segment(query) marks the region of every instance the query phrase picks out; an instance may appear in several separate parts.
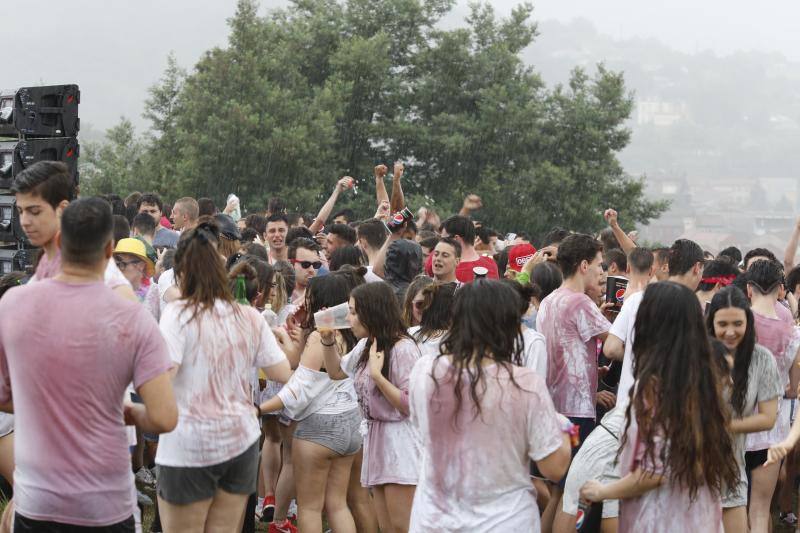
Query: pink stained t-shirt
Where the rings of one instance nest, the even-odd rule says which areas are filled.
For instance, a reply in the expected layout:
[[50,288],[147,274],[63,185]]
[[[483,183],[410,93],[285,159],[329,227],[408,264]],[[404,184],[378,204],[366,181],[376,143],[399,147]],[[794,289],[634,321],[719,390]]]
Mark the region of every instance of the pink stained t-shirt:
[[410,382],[410,406],[411,420],[420,436],[422,456],[419,480],[414,498],[409,532],[437,531],[446,532],[477,531],[539,531],[539,512],[534,488],[530,481],[529,462],[543,459],[559,449],[563,440],[559,420],[543,378],[531,369],[509,365],[516,384],[512,383],[509,371],[496,364],[483,367],[485,388],[478,386],[481,397],[481,415],[476,415],[466,372],[462,376],[462,403],[456,413],[455,383],[450,359],[431,354],[422,357],[412,371]]
[[161,317],[160,330],[167,344],[171,360],[178,366],[173,382],[179,417],[177,428],[160,438],[156,459],[158,465],[177,467],[205,467],[219,464],[239,456],[259,440],[260,433],[258,419],[253,406],[253,380],[258,368],[268,368],[286,361],[286,357],[263,317],[252,307],[217,300],[211,309],[202,311],[195,318],[193,310],[183,299],[168,303]]
[[[786,388],[789,383],[789,374],[795,355],[789,349],[796,337],[797,333],[791,321],[787,321],[778,311],[777,306],[783,307],[778,303],[776,307],[777,318],[769,317],[753,312],[755,322],[756,342],[770,351],[776,362],[782,388]],[[782,412],[783,406],[779,401],[778,410],[778,417],[772,429],[760,432],[746,434],[746,451],[756,451],[766,449],[784,439],[788,434],[790,427],[788,413]]]
[[635,413],[631,408],[632,419],[626,435],[626,441],[620,453],[620,473],[622,478],[639,468],[666,477],[660,486],[637,497],[620,500],[619,524],[618,529],[619,533],[639,533],[645,531],[649,533],[694,532],[723,533],[722,512],[720,496],[704,486],[699,488],[693,500],[688,490],[669,481],[669,473],[659,459],[664,442],[662,438],[655,437],[654,465],[645,456],[645,450],[639,437]]
[[611,324],[601,313],[593,301],[586,295],[562,286],[544,299],[541,303],[537,316],[537,331],[545,336],[548,357],[547,374],[547,385],[557,411],[567,417],[595,418],[595,399],[598,382],[598,355],[596,337],[609,331]]
[[15,441],[15,498],[17,512],[28,518],[85,526],[106,526],[129,518],[135,505],[135,495],[126,428],[123,421],[123,397],[130,382],[137,388],[171,368],[164,341],[154,320],[140,304],[122,299],[103,283],[71,284],[54,280],[46,280],[10,290],[0,302],[0,316],[14,318],[0,321],[0,402],[13,401],[16,420]]

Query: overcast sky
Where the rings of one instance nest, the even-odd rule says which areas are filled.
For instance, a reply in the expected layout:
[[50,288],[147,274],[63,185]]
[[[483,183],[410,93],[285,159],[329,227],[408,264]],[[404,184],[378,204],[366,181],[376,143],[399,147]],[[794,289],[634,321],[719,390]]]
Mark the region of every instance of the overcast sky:
[[[84,125],[104,129],[114,124],[122,114],[142,126],[141,108],[148,87],[158,80],[164,68],[166,55],[173,49],[183,67],[191,67],[206,49],[226,43],[227,33],[226,18],[234,13],[237,0],[70,0],[28,0],[12,9],[11,0],[2,0],[7,4],[2,17],[3,46],[0,88],[12,89],[29,84],[46,83],[79,83],[82,94],[80,114]],[[540,0],[534,3],[536,20],[554,19],[566,22],[578,17],[589,19],[601,32],[616,38],[653,37],[677,49],[689,52],[710,49],[720,54],[743,50],[777,51],[792,59],[800,60],[800,4],[786,0],[759,5],[741,0],[675,0],[658,4],[636,0]],[[492,0],[498,10],[505,12],[518,2],[510,0]],[[261,0],[263,9],[287,4],[280,0]],[[464,14],[466,2],[460,0],[458,10]]]

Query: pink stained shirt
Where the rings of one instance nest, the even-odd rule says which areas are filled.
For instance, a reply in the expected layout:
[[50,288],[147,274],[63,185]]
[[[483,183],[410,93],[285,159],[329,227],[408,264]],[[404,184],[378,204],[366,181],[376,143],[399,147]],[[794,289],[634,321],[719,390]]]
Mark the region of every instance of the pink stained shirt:
[[13,401],[16,420],[15,443],[15,498],[17,511],[27,518],[93,527],[114,524],[130,517],[136,503],[126,428],[123,421],[123,396],[131,381],[136,388],[169,370],[171,366],[164,341],[154,320],[140,304],[122,299],[103,283],[72,284],[54,280],[45,280],[9,290],[0,303],[0,384],[0,402]]
[[[753,311],[757,343],[769,350],[776,362],[782,390],[789,385],[789,374],[795,355],[789,348],[796,345],[797,332],[792,322],[786,320],[778,310],[778,306],[786,310],[779,302],[776,306],[777,317],[768,317]],[[779,400],[778,411],[778,417],[772,429],[760,432],[746,434],[746,451],[758,451],[766,449],[782,440],[789,434],[790,422],[787,412],[783,411],[784,407]]]
[[576,292],[566,287],[561,287],[545,298],[541,303],[537,316],[537,331],[544,335],[546,341],[548,358],[547,371],[547,385],[557,412],[569,417],[595,418],[595,400],[598,382],[597,336],[609,331],[611,324],[601,313],[596,304],[585,294]]
[[635,412],[631,410],[632,418],[620,456],[620,473],[623,478],[638,468],[666,477],[660,486],[637,497],[620,500],[618,533],[638,533],[646,531],[650,533],[693,532],[723,533],[722,512],[720,496],[705,486],[699,488],[693,500],[688,490],[672,482],[664,464],[659,459],[664,440],[656,436],[654,440],[655,451],[653,455],[656,464],[651,463],[645,456],[645,449],[639,437],[638,426],[635,417]]
[[455,377],[449,358],[431,354],[422,357],[412,371],[410,382],[410,406],[411,420],[420,436],[422,457],[419,480],[415,493],[410,528],[411,533],[432,531],[445,532],[478,531],[528,532],[539,531],[539,512],[536,502],[536,493],[529,476],[529,462],[541,460],[558,450],[562,443],[561,425],[543,379],[534,370],[509,365],[509,371],[496,364],[484,366],[484,385],[478,387],[481,400],[481,415],[476,414],[470,392],[468,375],[464,372],[461,385],[462,403],[456,412]]
[[168,303],[161,317],[160,330],[166,341],[171,359],[178,367],[173,382],[179,417],[177,428],[160,438],[155,464],[176,467],[204,467],[220,464],[241,455],[260,438],[260,430],[257,416],[253,406],[252,380],[257,374],[257,368],[267,368],[282,363],[286,358],[274,335],[263,318],[254,308],[217,300],[213,308],[200,312],[195,318],[193,310],[183,299]]

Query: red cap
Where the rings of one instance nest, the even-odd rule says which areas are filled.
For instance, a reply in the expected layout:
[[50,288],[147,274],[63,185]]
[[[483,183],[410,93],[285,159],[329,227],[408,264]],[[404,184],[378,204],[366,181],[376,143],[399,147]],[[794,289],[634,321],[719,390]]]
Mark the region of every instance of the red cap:
[[521,243],[514,246],[510,249],[508,256],[508,263],[507,268],[515,271],[520,272],[525,263],[530,260],[537,251],[535,247],[530,244]]

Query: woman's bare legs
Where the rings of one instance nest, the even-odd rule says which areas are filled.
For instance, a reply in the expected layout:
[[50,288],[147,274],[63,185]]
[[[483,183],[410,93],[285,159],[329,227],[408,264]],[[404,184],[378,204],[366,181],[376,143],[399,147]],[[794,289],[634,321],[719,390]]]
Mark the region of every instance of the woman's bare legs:
[[275,511],[273,522],[277,523],[281,523],[286,520],[290,503],[296,495],[292,458],[292,436],[295,429],[296,423],[292,422],[289,426],[279,425],[282,443],[281,453],[283,461],[276,487],[275,494]]
[[363,447],[354,457],[351,469],[347,497],[347,503],[355,521],[359,533],[378,533],[378,519],[372,497],[369,490],[361,485],[361,471],[363,456]]

